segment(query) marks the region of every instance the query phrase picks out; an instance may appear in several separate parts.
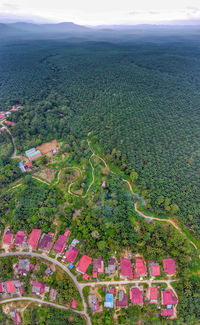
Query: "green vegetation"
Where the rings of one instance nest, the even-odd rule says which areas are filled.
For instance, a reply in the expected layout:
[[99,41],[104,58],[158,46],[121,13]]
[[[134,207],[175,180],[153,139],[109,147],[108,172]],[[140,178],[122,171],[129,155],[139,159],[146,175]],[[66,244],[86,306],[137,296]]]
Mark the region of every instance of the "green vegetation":
[[34,324],[35,325],[85,325],[86,323],[83,317],[77,314],[70,311],[71,310],[67,311],[56,309],[52,307],[43,306],[41,307],[36,306],[32,307],[29,307],[26,309],[26,313],[24,313],[24,317],[23,324],[26,325]]

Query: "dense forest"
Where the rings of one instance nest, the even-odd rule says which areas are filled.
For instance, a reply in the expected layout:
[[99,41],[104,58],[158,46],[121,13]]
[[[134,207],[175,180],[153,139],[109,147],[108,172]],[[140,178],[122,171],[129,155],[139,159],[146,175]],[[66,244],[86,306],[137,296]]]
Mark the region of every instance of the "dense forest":
[[[2,43],[0,50],[0,87],[0,107],[5,110],[17,101],[25,106],[18,113],[13,113],[11,119],[18,124],[12,129],[19,152],[44,141],[54,138],[61,138],[70,133],[80,138],[87,135],[90,130],[96,135],[106,155],[112,155],[115,147],[115,157],[125,164],[124,170],[128,173],[130,168],[134,168],[140,176],[138,180],[148,203],[149,208],[170,212],[170,207],[176,205],[175,211],[183,221],[194,233],[200,233],[199,214],[199,199],[200,195],[199,180],[199,108],[200,100],[199,89],[200,79],[199,56],[199,44],[193,37],[191,42],[151,43],[143,41],[133,43],[115,44],[103,42],[87,42],[80,44],[72,44],[62,41],[29,41],[12,44]],[[163,204],[167,198],[168,204]]]

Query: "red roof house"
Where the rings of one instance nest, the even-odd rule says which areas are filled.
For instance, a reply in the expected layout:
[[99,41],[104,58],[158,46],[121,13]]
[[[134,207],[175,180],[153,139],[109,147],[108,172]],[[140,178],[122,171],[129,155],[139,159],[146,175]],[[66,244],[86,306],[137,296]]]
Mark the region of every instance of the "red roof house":
[[123,292],[125,291],[119,291],[118,298],[116,302],[116,306],[119,307],[127,307],[128,305],[128,295]]
[[121,275],[123,276],[127,276],[130,278],[128,279],[133,279],[133,271],[131,266],[131,262],[130,260],[125,258],[121,258]]
[[64,234],[64,236],[68,237],[67,238],[67,240],[70,233],[70,230],[68,229],[67,228]]
[[160,274],[160,265],[157,263],[153,261],[149,261],[149,272],[151,276],[159,276]]
[[87,281],[89,277],[89,276],[86,272],[83,277],[83,279]]
[[50,233],[46,234],[43,234],[40,241],[39,246],[39,250],[49,253],[53,245],[53,238],[54,234],[49,234]]
[[168,308],[170,309],[162,309],[161,315],[164,316],[172,316],[173,314],[173,308]]
[[15,238],[15,245],[23,245],[24,241],[25,243],[26,236],[25,232],[22,230],[20,230],[16,233]]
[[12,242],[13,238],[13,232],[9,230],[7,230],[4,236],[3,241],[4,244],[10,244]]
[[3,291],[3,287],[1,282],[0,284],[0,293],[4,292]]
[[158,288],[150,287],[152,288],[148,288],[147,291],[146,296],[150,304],[151,303],[158,303]]
[[86,273],[87,270],[92,261],[92,258],[86,255],[83,255],[80,260],[77,267],[77,271],[83,274]]
[[15,126],[17,124],[11,121],[5,121],[6,124],[11,126]]
[[144,262],[143,258],[141,257],[136,257],[135,272],[135,277],[143,276],[147,274],[147,270],[146,265]]
[[64,250],[67,238],[65,235],[59,235],[59,236],[53,247],[54,250],[58,253],[62,254]]
[[162,305],[168,305],[177,304],[177,299],[174,295],[173,297],[173,293],[172,290],[165,290],[167,291],[162,291]]
[[99,273],[103,273],[104,271],[104,262],[101,256],[99,256],[99,257],[93,260],[93,278],[97,278],[98,274]]
[[143,292],[138,288],[132,288],[130,291],[130,297],[131,301],[133,304],[137,304],[142,305],[143,303]]
[[78,303],[77,302],[74,298],[72,302],[72,307],[73,309],[76,308]]
[[67,260],[68,262],[73,263],[75,260],[79,252],[79,249],[75,247],[73,247],[70,251],[66,251],[65,256],[64,255],[62,260],[64,261]]
[[36,295],[41,294],[42,294],[44,293],[45,285],[39,282],[34,281],[32,285],[32,293],[34,294],[38,294]]
[[36,250],[37,248],[38,243],[41,233],[41,229],[32,229],[32,230],[29,236],[28,245],[32,247],[32,250]]
[[7,293],[15,293],[16,292],[15,285],[13,280],[9,281],[6,281],[6,285]]
[[163,259],[163,265],[164,271],[166,274],[171,275],[175,274],[176,267],[175,262],[173,258],[168,258],[170,259]]

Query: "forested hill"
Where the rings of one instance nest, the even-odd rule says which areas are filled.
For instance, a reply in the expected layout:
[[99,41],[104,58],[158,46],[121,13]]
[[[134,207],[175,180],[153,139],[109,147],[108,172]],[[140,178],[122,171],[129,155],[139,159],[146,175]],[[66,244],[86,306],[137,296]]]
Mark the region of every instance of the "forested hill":
[[86,42],[74,44],[64,41],[28,41],[0,44],[0,108],[4,109],[17,101],[24,105],[24,109],[12,115],[11,119],[17,123],[12,132],[16,140],[18,150],[22,151],[43,141],[55,138],[63,138],[66,134],[71,133],[77,137],[85,137],[90,130],[96,135],[108,159],[124,166],[124,170],[128,173],[134,168],[139,174],[139,184],[145,189],[142,193],[146,198],[149,207],[157,211],[164,210],[170,213],[178,213],[179,217],[193,231],[200,234],[199,205],[200,190],[199,185],[199,163],[200,153],[199,149],[200,123],[199,109],[200,105],[200,44],[194,33],[187,34],[187,42],[183,38],[177,42],[168,37],[164,40],[156,38],[156,42],[149,42],[149,39],[117,44],[105,42]]

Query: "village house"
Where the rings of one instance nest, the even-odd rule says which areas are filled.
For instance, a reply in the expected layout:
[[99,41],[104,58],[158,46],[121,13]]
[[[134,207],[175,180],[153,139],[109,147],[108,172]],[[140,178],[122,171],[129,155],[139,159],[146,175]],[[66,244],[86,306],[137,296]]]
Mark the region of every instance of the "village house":
[[135,270],[135,277],[138,278],[138,277],[147,275],[147,270],[146,265],[142,257],[136,257]]
[[121,258],[121,277],[128,277],[129,279],[133,279],[133,272],[131,264],[131,260],[130,260],[126,258]]
[[21,319],[19,313],[16,312],[16,310],[11,310],[10,313],[10,315],[15,325],[16,324],[20,324],[21,323]]
[[79,240],[78,240],[75,238],[74,238],[71,243],[68,247],[68,250],[70,250],[74,247],[75,247],[79,244]]
[[93,259],[93,273],[92,277],[95,278],[99,277],[98,276],[98,273],[102,273],[100,274],[104,273],[104,262],[102,257],[101,256],[97,257],[99,258]]
[[173,312],[173,308],[165,308],[167,309],[162,309],[161,314],[161,316],[165,316],[169,317],[173,315],[174,311]]
[[132,303],[134,304],[143,305],[143,291],[138,288],[132,288],[130,291],[130,298]]
[[106,293],[105,298],[104,307],[109,308],[114,308],[114,298],[113,294],[109,293]]
[[19,259],[18,263],[15,268],[15,273],[20,274],[22,276],[27,276],[27,274],[34,266],[34,264],[31,264],[29,259]]
[[15,295],[20,295],[24,294],[24,291],[22,287],[23,283],[22,283],[18,280],[9,280],[11,281],[6,281],[1,283],[0,286],[0,291],[1,293],[5,293],[9,295],[11,297]]
[[173,294],[172,290],[166,290],[161,292],[162,305],[170,305],[177,304],[177,299]]
[[147,289],[146,296],[146,301],[150,303],[150,304],[154,303],[157,304],[158,302],[158,288],[152,287],[151,287]]
[[57,253],[62,254],[64,250],[68,236],[63,235],[59,235],[59,236],[53,247],[53,248]]
[[10,245],[13,241],[13,232],[9,230],[11,229],[7,229],[6,233],[4,235],[3,240],[3,244],[5,244]]
[[71,307],[74,309],[77,307],[78,302],[74,299],[73,299]]
[[160,267],[159,263],[154,262],[156,261],[150,260],[149,263],[149,273],[152,277],[159,276],[160,276]]
[[89,277],[89,276],[86,272],[83,277],[84,280],[88,281]]
[[79,251],[79,249],[75,247],[74,246],[71,250],[67,250],[65,254],[62,259],[62,261],[66,261],[70,263],[74,263],[74,262],[78,255]]
[[163,264],[164,272],[168,275],[174,275],[176,270],[176,267],[175,262],[173,258],[168,258],[170,259],[163,259]]
[[92,258],[86,255],[83,255],[80,260],[79,262],[76,270],[78,270],[76,271],[82,274],[85,274],[88,268],[92,261]]
[[109,258],[108,265],[105,269],[105,273],[112,274],[114,274],[116,272],[117,268],[116,262],[115,258],[111,258],[110,260]]
[[32,285],[32,294],[34,294],[39,295],[44,293],[45,289],[45,285],[39,282],[34,281]]
[[88,300],[89,306],[91,309],[93,313],[99,310],[100,306],[99,307],[99,302],[97,300],[97,296],[95,295],[91,295],[91,293],[88,297]]
[[43,234],[40,241],[39,246],[39,250],[44,252],[49,253],[53,245],[53,240],[54,234],[50,233],[46,234]]
[[46,276],[52,276],[54,273],[50,267],[47,267],[44,273],[45,273]]
[[22,230],[20,230],[16,233],[15,238],[15,246],[20,246],[21,248],[26,241],[26,235],[24,231]]
[[122,307],[127,307],[128,305],[128,295],[123,292],[125,291],[121,290],[120,290],[118,294],[118,298],[116,302],[116,306],[121,308]]
[[6,124],[10,126],[15,126],[17,124],[11,121],[5,121]]
[[35,250],[37,249],[38,242],[41,234],[41,229],[32,229],[31,234],[30,232],[29,238],[27,244],[28,244],[30,249]]

